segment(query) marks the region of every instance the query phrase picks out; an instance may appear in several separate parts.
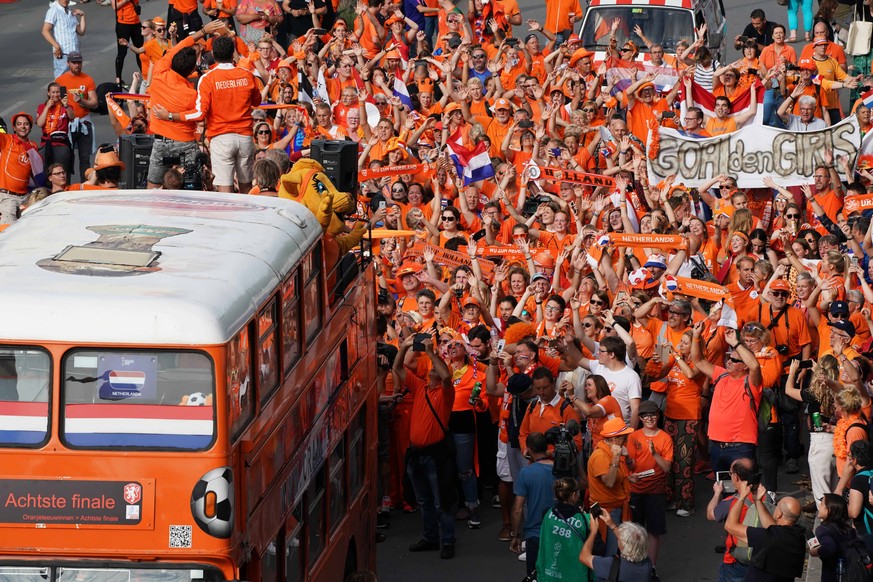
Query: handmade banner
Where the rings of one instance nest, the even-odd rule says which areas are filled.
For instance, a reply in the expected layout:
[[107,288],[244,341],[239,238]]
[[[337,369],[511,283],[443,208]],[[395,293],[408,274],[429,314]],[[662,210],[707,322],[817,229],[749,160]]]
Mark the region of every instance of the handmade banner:
[[[440,247],[421,242],[419,242],[406,249],[405,258],[414,259],[423,258],[425,249],[429,248],[435,253],[434,262],[450,267],[455,267],[463,265],[472,268],[472,262],[467,254],[448,250]],[[493,282],[493,278],[496,265],[491,261],[484,259],[477,259],[478,263],[484,279],[489,284]]]
[[375,228],[370,231],[370,236],[375,239],[402,237],[416,236],[417,232],[413,230],[394,230],[382,228]]
[[696,139],[685,137],[674,130],[661,127],[650,131],[649,144],[655,139],[659,143],[657,154],[650,159],[648,166],[650,183],[655,184],[675,174],[677,183],[690,187],[696,187],[721,174],[736,178],[739,188],[760,188],[764,176],[771,176],[782,186],[793,186],[812,183],[815,166],[824,163],[824,149],[832,149],[835,160],[844,155],[854,160],[861,146],[861,134],[857,119],[853,116],[837,124],[819,131],[793,132],[760,125],[749,126],[730,134],[708,139]]
[[122,128],[127,129],[131,126],[131,119],[118,103],[115,100],[111,95],[106,95],[106,102],[109,113],[115,117]]
[[612,177],[551,167],[539,167],[535,165],[530,165],[527,170],[532,179],[542,179],[553,180],[559,182],[568,182],[595,187],[614,187],[615,181]]
[[363,169],[358,172],[358,176],[359,180],[376,179],[391,176],[425,173],[432,176],[435,172],[435,168],[429,164],[423,164],[406,164],[394,166],[389,166],[373,169]]
[[852,196],[845,198],[844,203],[844,209],[843,207],[844,214],[850,214],[856,212],[861,212],[873,209],[873,195],[864,195],[860,196]]

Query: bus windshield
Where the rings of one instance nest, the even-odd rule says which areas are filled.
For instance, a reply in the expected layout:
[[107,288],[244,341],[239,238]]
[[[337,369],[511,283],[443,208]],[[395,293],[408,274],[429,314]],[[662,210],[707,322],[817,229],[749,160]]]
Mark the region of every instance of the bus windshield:
[[49,355],[43,350],[31,348],[19,349],[7,347],[0,349],[0,445],[11,446],[29,446],[42,444],[48,438],[51,367]]
[[608,48],[611,25],[615,18],[620,20],[617,38],[635,41],[642,52],[648,52],[646,46],[634,31],[635,26],[639,26],[646,37],[653,42],[659,42],[667,52],[673,52],[680,40],[694,42],[694,30],[691,10],[649,6],[644,7],[634,6],[607,6],[590,8],[580,35],[583,46],[591,50]]
[[143,581],[182,582],[212,582],[222,580],[222,576],[214,569],[199,569],[183,568],[173,569],[151,568],[125,568],[119,567],[97,568],[73,567],[28,567],[0,566],[0,581],[21,582],[134,582]]
[[118,448],[180,450],[204,450],[213,442],[215,431],[214,397],[215,383],[212,361],[206,354],[190,351],[135,351],[78,349],[70,351],[64,358],[62,367],[63,389],[63,419],[61,436],[65,443],[76,448],[103,449]]

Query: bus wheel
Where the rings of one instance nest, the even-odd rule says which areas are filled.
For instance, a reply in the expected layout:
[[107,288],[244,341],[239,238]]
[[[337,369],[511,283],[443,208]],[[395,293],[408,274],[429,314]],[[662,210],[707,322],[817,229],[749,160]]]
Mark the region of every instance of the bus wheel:
[[357,567],[356,544],[355,544],[354,538],[350,540],[345,562],[343,579],[345,579],[357,571]]

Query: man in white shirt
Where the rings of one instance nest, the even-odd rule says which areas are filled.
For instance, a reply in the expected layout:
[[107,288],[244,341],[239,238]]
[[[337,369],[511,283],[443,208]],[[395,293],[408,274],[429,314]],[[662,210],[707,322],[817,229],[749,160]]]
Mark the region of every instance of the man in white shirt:
[[623,341],[617,336],[606,336],[600,344],[596,360],[581,359],[581,366],[595,374],[600,375],[606,380],[613,397],[617,400],[621,408],[624,421],[633,428],[639,428],[638,409],[642,394],[641,383],[639,375],[625,364],[626,356],[626,347]]
[[[825,129],[829,126],[823,119],[815,117],[814,114],[817,104],[815,97],[808,95],[802,95],[803,86],[799,82],[798,85],[788,98],[783,101],[777,112],[778,117],[786,124],[788,130],[798,132],[812,131]],[[789,112],[796,98],[801,115],[795,115]]]
[[43,23],[42,32],[43,38],[53,47],[53,60],[54,78],[58,77],[68,70],[67,55],[73,52],[80,51],[80,42],[79,37],[85,35],[86,25],[85,13],[80,9],[69,9],[69,0],[56,0],[50,4]]

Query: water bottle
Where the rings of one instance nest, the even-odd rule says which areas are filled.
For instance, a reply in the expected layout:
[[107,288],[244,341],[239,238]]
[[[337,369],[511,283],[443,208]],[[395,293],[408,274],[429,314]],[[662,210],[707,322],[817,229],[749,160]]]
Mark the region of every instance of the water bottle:
[[843,582],[846,571],[845,563],[843,558],[839,558],[837,563],[837,567],[838,581]]

